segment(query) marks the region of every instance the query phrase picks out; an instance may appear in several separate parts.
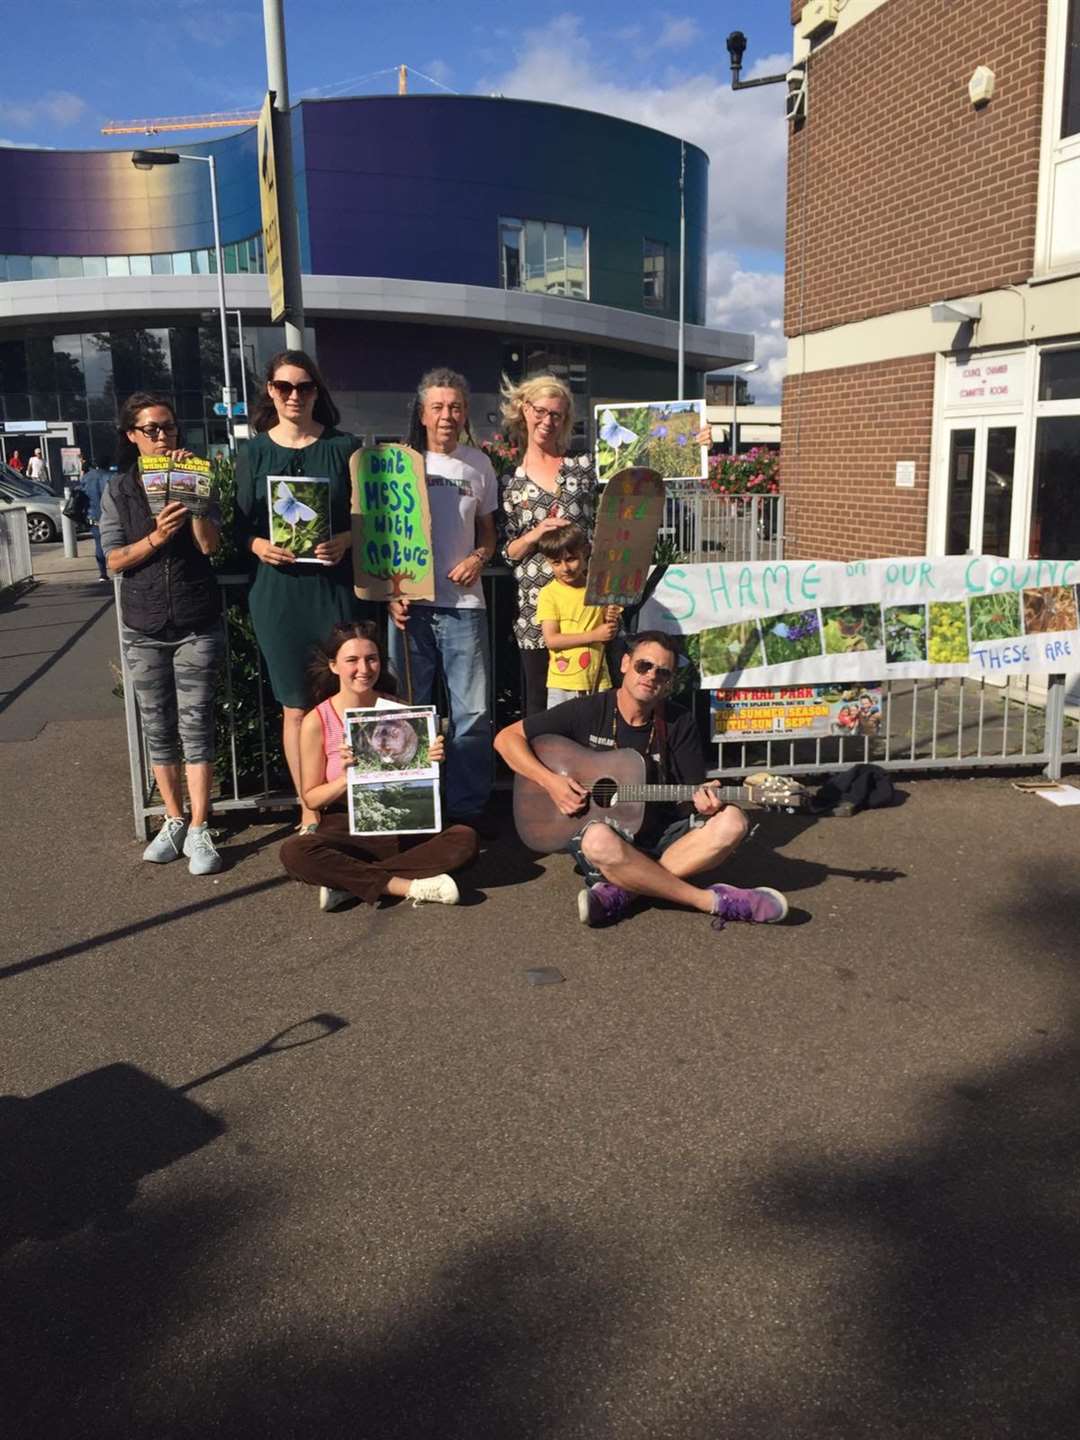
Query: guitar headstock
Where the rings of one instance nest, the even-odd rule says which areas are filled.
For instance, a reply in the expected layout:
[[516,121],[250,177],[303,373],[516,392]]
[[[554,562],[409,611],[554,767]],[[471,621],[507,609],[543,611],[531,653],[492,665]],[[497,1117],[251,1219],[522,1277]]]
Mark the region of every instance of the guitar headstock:
[[809,793],[803,785],[792,777],[776,775],[767,772],[757,772],[745,777],[744,784],[751,794],[753,803],[764,808],[788,809],[792,811],[807,808],[809,801]]

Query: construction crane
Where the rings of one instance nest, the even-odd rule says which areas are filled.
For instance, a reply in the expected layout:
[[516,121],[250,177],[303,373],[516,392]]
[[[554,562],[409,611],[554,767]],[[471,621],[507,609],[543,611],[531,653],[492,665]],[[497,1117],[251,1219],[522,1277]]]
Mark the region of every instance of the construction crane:
[[[151,118],[126,121],[110,121],[101,128],[101,135],[154,134],[175,132],[247,127],[257,124],[259,117],[258,112],[244,111],[231,111],[189,116]],[[366,81],[378,75],[397,74],[397,94],[407,95],[409,66],[402,64],[391,69],[371,73],[357,79]],[[454,93],[441,82],[413,68],[413,73],[442,90]],[[352,80],[344,84],[358,83]],[[323,98],[343,98],[327,96]],[[326,87],[331,90],[338,87]]]

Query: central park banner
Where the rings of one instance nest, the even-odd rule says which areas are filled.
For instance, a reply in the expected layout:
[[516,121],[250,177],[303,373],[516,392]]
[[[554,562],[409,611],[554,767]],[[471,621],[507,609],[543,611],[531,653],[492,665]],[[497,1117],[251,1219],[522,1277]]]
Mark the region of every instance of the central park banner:
[[700,637],[701,687],[800,685],[834,681],[1065,671],[1080,669],[1079,560],[1011,560],[988,556],[886,558],[848,563],[803,561],[721,565],[716,564],[670,565],[640,613],[638,627]]

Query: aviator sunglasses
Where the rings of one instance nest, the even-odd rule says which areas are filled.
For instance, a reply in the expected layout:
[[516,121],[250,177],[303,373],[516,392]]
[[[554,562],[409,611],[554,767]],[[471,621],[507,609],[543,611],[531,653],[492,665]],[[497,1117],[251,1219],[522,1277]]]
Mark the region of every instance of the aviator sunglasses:
[[295,383],[289,381],[273,379],[267,383],[284,399],[288,400],[295,390],[299,399],[305,399],[316,391],[318,387],[315,382],[311,380]]
[[658,684],[666,684],[672,680],[674,673],[672,669],[641,658],[632,661],[632,667],[637,674],[644,676],[654,671]]

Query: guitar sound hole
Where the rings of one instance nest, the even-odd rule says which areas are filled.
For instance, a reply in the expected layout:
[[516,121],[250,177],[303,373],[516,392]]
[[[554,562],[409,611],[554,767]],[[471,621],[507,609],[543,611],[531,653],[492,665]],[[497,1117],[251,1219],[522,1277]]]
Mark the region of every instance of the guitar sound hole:
[[601,808],[607,808],[612,805],[618,788],[612,779],[602,779],[593,785],[591,795],[595,804]]

